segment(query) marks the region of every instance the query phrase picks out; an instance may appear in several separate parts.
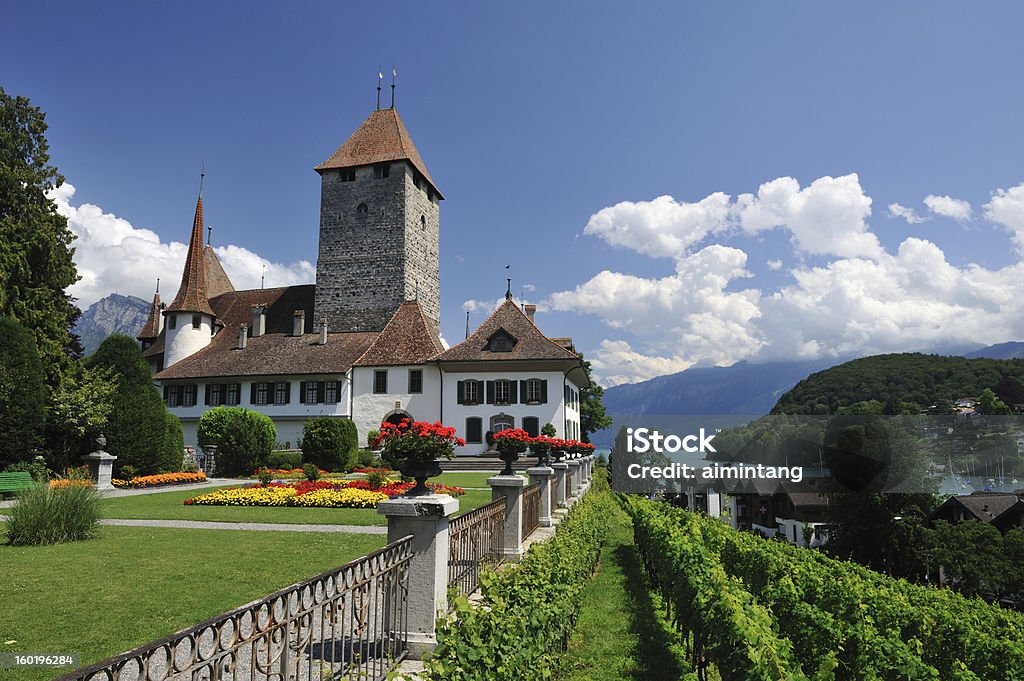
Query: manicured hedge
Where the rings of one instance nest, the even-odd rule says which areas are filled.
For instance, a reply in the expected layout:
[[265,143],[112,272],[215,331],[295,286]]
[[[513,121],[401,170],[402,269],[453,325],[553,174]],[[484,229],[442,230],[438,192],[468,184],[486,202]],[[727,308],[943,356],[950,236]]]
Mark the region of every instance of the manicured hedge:
[[433,680],[485,681],[549,679],[557,668],[558,654],[564,651],[582,604],[585,588],[597,564],[614,504],[599,473],[595,472],[595,487],[558,527],[555,536],[546,542],[534,545],[521,564],[481,575],[481,604],[473,608],[463,596],[455,599],[455,612],[438,623],[438,647],[425,666]]

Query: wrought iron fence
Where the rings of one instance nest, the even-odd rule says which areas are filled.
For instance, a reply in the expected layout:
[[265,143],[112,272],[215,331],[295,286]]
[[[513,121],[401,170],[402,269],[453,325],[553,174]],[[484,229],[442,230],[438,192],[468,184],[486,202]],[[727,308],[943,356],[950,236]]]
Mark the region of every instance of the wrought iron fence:
[[523,507],[521,523],[522,535],[524,540],[528,537],[539,527],[540,513],[540,504],[541,500],[540,493],[541,485],[538,483],[526,487],[523,493]]
[[409,564],[413,555],[410,535],[359,559],[167,637],[60,677],[57,681],[211,681],[320,681],[324,679],[383,679],[406,654]]
[[449,539],[448,584],[450,590],[455,589],[460,595],[469,595],[479,587],[479,576],[481,567],[486,564],[497,565],[500,561],[504,535],[505,498],[503,497],[486,505],[453,519],[449,526]]

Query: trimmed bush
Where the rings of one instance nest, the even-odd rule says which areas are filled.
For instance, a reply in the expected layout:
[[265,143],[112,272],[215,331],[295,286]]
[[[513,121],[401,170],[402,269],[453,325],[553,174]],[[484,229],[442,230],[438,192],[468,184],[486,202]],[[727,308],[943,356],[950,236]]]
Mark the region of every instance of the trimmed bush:
[[320,417],[308,421],[304,424],[302,451],[303,461],[316,465],[325,470],[332,471],[349,470],[356,465],[357,457],[358,438],[355,425],[350,419],[342,418]]
[[368,468],[374,465],[376,458],[375,452],[367,449],[361,449],[357,451],[356,458],[356,466],[364,468]]
[[280,469],[291,470],[302,467],[303,463],[303,456],[301,450],[275,450],[270,453],[268,460],[268,467],[272,469]]
[[179,418],[175,415],[168,412],[166,415],[161,472],[177,472],[181,470],[184,459],[184,441],[183,430]]
[[212,443],[217,445],[216,464],[218,475],[237,476],[243,477],[252,474],[257,468],[266,467],[271,450],[276,440],[276,430],[271,419],[262,413],[239,407],[229,407],[223,419],[223,428],[218,440]]
[[16,503],[8,512],[7,535],[9,544],[20,546],[54,544],[86,539],[92,536],[98,524],[99,514],[99,497],[92,485],[69,484],[61,486],[39,485],[19,492]]
[[534,545],[520,564],[508,566],[499,573],[485,571],[481,575],[481,603],[475,608],[462,595],[454,600],[455,611],[438,622],[437,633],[438,647],[425,666],[433,681],[473,681],[550,679],[558,669],[558,654],[564,650],[581,607],[584,591],[598,561],[614,504],[609,493],[601,488],[605,484],[599,475],[595,475],[595,490],[570,512],[550,541]]
[[30,451],[41,443],[45,416],[45,400],[46,394],[44,370],[37,349],[35,337],[31,331],[10,317],[0,317],[0,467],[32,458]]
[[205,447],[209,445],[220,445],[231,411],[239,407],[216,406],[204,412],[200,417],[198,425],[198,442],[201,447]]

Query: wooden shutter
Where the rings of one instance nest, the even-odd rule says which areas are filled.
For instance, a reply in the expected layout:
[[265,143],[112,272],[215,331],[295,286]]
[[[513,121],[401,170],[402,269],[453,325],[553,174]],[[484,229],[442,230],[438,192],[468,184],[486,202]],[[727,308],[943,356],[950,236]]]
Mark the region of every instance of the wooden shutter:
[[[517,381],[513,380],[509,380],[509,404],[518,404],[517,393]],[[525,394],[524,397],[525,400]]]
[[529,395],[527,387],[527,381],[522,379],[519,383],[519,392],[522,397],[523,403],[526,403]]
[[342,385],[343,381],[341,380],[335,381],[336,385],[336,398],[338,403],[342,403]]
[[490,381],[486,381],[486,404],[495,404],[495,391],[494,382],[489,380]]
[[166,403],[169,399],[170,390],[170,386],[164,385],[163,388],[163,398]]
[[457,404],[464,404],[465,398],[465,381],[457,381]]
[[546,378],[541,381],[541,393],[540,395],[541,399],[541,403],[546,404],[548,400],[547,394],[547,390],[548,382]]
[[317,403],[319,404],[325,402],[325,381],[317,381]]
[[204,390],[205,395],[204,402],[205,405],[209,405],[211,397],[211,384],[207,383]]
[[252,382],[250,385],[251,390],[250,391],[250,405],[256,405],[256,383]]
[[305,403],[306,401],[307,382],[303,381],[300,382],[300,386],[299,403]]

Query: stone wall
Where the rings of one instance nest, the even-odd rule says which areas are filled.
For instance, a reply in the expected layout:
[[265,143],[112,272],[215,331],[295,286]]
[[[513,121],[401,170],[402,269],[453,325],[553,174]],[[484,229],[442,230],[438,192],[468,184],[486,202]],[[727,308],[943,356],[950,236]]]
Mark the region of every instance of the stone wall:
[[[426,190],[415,186],[413,169],[406,161],[391,162],[388,178],[376,178],[373,166],[358,167],[354,181],[342,181],[343,171],[331,170],[322,173],[321,212],[315,306],[315,322],[327,317],[331,331],[370,331],[382,329],[400,304],[417,296],[429,317],[437,325],[440,311],[438,264],[439,238],[439,208],[436,197],[432,202]],[[360,203],[368,207],[364,218],[356,213]]]

